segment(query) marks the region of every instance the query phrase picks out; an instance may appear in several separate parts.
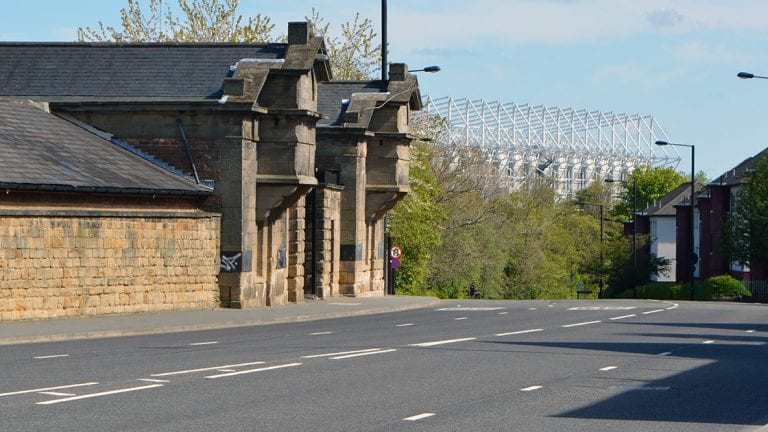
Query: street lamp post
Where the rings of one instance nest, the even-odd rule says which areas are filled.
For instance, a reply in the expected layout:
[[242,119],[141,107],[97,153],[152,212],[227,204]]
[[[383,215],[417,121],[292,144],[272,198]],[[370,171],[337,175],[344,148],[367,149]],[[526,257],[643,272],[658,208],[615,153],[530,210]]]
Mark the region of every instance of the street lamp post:
[[768,79],[768,77],[764,76],[755,75],[751,73],[747,72],[739,72],[737,75],[738,78],[745,79],[759,78],[762,79]]
[[[690,299],[694,301],[694,282],[695,268],[698,258],[695,252],[695,244],[694,240],[695,230],[694,226],[695,222],[695,214],[694,210],[695,206],[695,145],[674,143],[659,140],[654,143],[660,146],[670,145],[671,146],[687,147],[691,149],[691,182],[690,201],[691,205],[690,238],[690,275],[691,295]],[[747,78],[751,78],[756,76],[742,72],[738,77]],[[741,76],[742,74],[750,75],[752,76]],[[764,77],[757,77],[759,78],[766,78]]]
[[586,205],[595,206],[599,207],[600,216],[600,276],[599,285],[598,298],[603,298],[604,278],[604,205],[600,204],[584,202],[576,202],[577,205]]
[[[632,218],[632,253],[633,267],[632,284],[633,298],[637,298],[636,290],[637,280],[637,230],[637,184],[633,179],[632,184],[633,197]],[[607,183],[614,183],[617,181],[607,177],[604,181]]]

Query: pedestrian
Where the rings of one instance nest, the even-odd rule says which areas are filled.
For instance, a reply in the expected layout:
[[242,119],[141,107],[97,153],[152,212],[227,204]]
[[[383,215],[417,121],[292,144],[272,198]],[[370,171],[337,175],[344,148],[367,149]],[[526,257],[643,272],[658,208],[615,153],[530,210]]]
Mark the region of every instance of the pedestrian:
[[479,293],[474,283],[470,283],[469,288],[468,287],[469,298],[473,299],[479,297]]

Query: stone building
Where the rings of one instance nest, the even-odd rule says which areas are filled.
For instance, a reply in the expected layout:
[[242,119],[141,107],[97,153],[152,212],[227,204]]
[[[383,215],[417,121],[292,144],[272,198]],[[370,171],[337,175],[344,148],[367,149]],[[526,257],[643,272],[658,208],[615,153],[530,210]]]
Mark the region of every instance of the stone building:
[[200,210],[202,203],[212,195],[212,189],[154,164],[86,130],[48,113],[45,105],[3,100],[0,104],[0,213],[0,320],[213,307],[217,304],[216,278],[218,270],[220,215]]
[[385,295],[385,271],[384,214],[409,192],[408,169],[410,161],[410,144],[413,138],[409,133],[410,111],[420,109],[422,104],[416,77],[409,73],[405,64],[391,64],[388,80],[354,81],[331,81],[320,84],[320,110],[326,116],[317,125],[317,170],[323,174],[323,179],[334,178],[344,186],[336,192],[340,197],[332,199],[333,193],[326,187],[321,187],[324,198],[334,205],[338,199],[339,215],[334,217],[332,209],[323,207],[319,214],[328,228],[329,223],[337,229],[336,240],[329,242],[327,229],[324,244],[339,255],[339,268],[329,268],[326,261],[317,265],[323,269],[317,275],[325,281],[334,281],[338,272],[338,287],[321,284],[323,292],[357,296]]
[[[349,93],[340,124],[341,101],[332,97],[328,122],[317,105],[324,85],[335,88],[323,39],[313,35],[308,23],[290,23],[286,43],[252,44],[215,44],[0,43],[0,97],[44,103],[50,113],[192,181],[209,192],[195,210],[220,215],[220,231],[215,250],[220,265],[217,280],[213,280],[219,303],[226,307],[253,307],[303,301],[305,291],[314,292],[321,278],[306,281],[308,258],[325,281],[319,295],[383,295],[383,213],[407,192],[408,136],[408,111],[421,107],[417,84],[404,65],[394,65],[390,81],[350,83],[369,89]],[[328,240],[319,240],[306,245],[318,232]],[[314,207],[308,206],[305,197],[312,193]],[[321,229],[326,220],[332,225],[327,232]],[[321,209],[321,213],[307,213],[307,208]]]

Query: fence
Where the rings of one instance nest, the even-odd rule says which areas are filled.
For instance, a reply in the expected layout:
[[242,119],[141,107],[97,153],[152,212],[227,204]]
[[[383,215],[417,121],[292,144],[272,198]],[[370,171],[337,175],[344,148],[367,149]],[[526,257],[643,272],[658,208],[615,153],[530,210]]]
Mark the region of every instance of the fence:
[[752,301],[755,302],[765,303],[768,302],[768,280],[751,280],[747,281],[742,281],[746,287],[752,294]]

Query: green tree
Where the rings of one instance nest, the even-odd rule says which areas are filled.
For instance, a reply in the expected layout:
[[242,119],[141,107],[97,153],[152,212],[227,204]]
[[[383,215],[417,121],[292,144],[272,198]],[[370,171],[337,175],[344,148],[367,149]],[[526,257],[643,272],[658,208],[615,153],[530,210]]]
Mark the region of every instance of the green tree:
[[245,42],[258,43],[270,40],[274,27],[269,17],[258,15],[246,19],[236,12],[240,0],[177,0],[181,16],[177,17],[163,0],[149,0],[148,13],[142,6],[139,0],[127,0],[129,7],[120,9],[122,29],[106,26],[100,21],[96,30],[88,27],[78,29],[78,41],[145,42],[171,42],[175,41],[196,42]]
[[768,235],[768,156],[762,156],[758,161],[754,169],[746,174],[746,182],[740,187],[735,195],[727,222],[725,249],[731,259],[745,265],[749,265],[755,262],[768,263]]
[[380,69],[380,44],[375,44],[376,34],[373,30],[373,23],[369,18],[361,19],[358,12],[352,21],[342,24],[340,28],[341,37],[332,36],[330,30],[330,24],[325,21],[313,7],[311,16],[306,18],[313,26],[318,34],[324,38],[327,46],[334,78],[338,80],[363,80],[372,79],[375,71]]
[[418,142],[413,145],[410,169],[410,193],[389,212],[387,222],[389,231],[395,243],[401,246],[403,250],[400,269],[396,272],[396,284],[400,293],[412,294],[421,293],[426,289],[426,280],[430,272],[429,263],[434,253],[442,245],[442,235],[440,227],[446,219],[445,211],[436,201],[441,192],[430,163],[432,151],[428,143]]
[[634,198],[634,187],[637,187],[637,211],[641,211],[682,184],[691,181],[687,177],[671,168],[663,167],[654,167],[646,166],[635,169],[625,180],[621,182],[622,189],[619,195],[619,201],[614,208],[614,215],[623,220],[631,220]]

